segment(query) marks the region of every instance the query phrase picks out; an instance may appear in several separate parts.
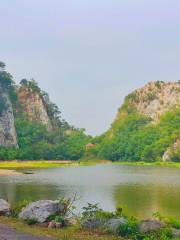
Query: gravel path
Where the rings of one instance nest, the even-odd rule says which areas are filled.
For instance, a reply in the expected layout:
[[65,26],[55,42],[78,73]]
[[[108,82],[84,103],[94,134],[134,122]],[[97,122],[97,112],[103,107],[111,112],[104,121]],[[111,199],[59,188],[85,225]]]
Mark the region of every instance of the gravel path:
[[52,240],[52,239],[45,237],[37,237],[30,234],[22,233],[17,231],[16,229],[3,224],[0,224],[0,240]]

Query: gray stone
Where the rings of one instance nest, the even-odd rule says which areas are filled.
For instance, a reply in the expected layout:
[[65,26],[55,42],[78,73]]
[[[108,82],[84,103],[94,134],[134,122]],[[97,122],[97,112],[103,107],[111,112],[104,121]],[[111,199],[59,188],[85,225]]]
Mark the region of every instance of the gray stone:
[[9,147],[18,147],[17,140],[16,132],[14,122],[14,118],[12,105],[9,96],[8,91],[0,86],[0,101],[4,100],[6,107],[2,113],[0,115],[0,146]]
[[177,229],[173,228],[172,231],[172,236],[175,238],[180,238],[180,229]]
[[2,199],[0,199],[0,216],[9,216],[10,214],[10,204],[6,201]]
[[121,218],[113,218],[109,220],[108,221],[106,224],[106,226],[110,232],[116,233],[119,226],[123,224],[126,224],[127,223],[127,219],[123,217],[119,217]]
[[41,223],[46,222],[51,215],[57,214],[61,212],[63,210],[64,206],[57,201],[47,200],[39,200],[41,201],[34,202],[23,208],[19,215],[19,218],[25,220],[31,219],[35,220],[39,223]]
[[165,227],[165,223],[162,222],[157,220],[144,220],[140,222],[138,227],[140,232],[143,233],[149,232],[160,229],[164,227]]
[[81,226],[84,228],[91,229],[95,229],[102,228],[104,226],[105,222],[105,221],[104,219],[96,218],[93,218],[89,219],[84,219],[86,220],[82,221]]

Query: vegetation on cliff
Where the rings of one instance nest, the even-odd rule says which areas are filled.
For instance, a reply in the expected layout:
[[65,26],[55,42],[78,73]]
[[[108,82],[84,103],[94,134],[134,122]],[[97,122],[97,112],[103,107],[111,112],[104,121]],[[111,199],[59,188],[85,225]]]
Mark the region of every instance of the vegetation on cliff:
[[[0,61],[0,85],[1,91],[7,92],[13,108],[14,119],[10,123],[15,125],[16,133],[10,137],[4,130],[3,137],[8,143],[8,144],[1,144],[0,151],[0,160],[17,159],[26,159],[30,160],[45,159],[67,159],[76,160],[82,157],[91,158],[92,157],[117,161],[144,161],[149,162],[165,160],[180,162],[179,140],[180,138],[180,82],[165,82],[159,81],[149,83],[144,87],[135,91],[127,96],[123,105],[119,110],[115,120],[108,131],[102,135],[93,139],[85,134],[83,129],[74,128],[61,118],[61,113],[57,105],[51,102],[49,96],[46,92],[42,91],[35,80],[22,79],[19,86],[15,85],[12,77],[9,73],[5,71],[5,64]],[[0,98],[0,117],[5,111],[8,112],[7,107],[7,100],[1,93]],[[9,142],[12,138],[17,139],[18,146],[13,141],[10,145]],[[6,119],[2,117],[2,129],[7,120],[8,115]],[[86,144],[91,142],[90,147],[86,148]],[[8,146],[14,146],[14,148]]]
[[[18,148],[7,147],[3,146],[0,147],[0,160],[6,160],[19,159],[23,160],[52,159],[69,159],[76,160],[82,157],[84,151],[84,147],[89,141],[90,137],[85,134],[83,129],[79,129],[69,125],[66,121],[61,118],[61,113],[56,105],[50,101],[48,94],[41,90],[36,81],[32,80],[29,81],[25,79],[21,80],[20,86],[16,86],[11,75],[4,70],[5,64],[1,63],[3,68],[0,72],[0,84],[3,89],[7,89],[7,93],[10,97],[13,108],[15,126],[18,144]],[[0,112],[3,113],[6,109],[6,102],[0,99]]]
[[[163,156],[169,146],[173,145],[180,137],[180,83],[171,83],[157,82],[149,84],[143,88],[134,92],[128,96],[127,96],[123,105],[119,110],[117,116],[110,129],[103,135],[94,139],[97,146],[90,150],[92,154],[97,155],[101,158],[110,159],[114,161],[148,161],[146,162],[161,161]],[[169,160],[180,162],[180,156],[179,147],[173,149],[170,155],[171,156]]]

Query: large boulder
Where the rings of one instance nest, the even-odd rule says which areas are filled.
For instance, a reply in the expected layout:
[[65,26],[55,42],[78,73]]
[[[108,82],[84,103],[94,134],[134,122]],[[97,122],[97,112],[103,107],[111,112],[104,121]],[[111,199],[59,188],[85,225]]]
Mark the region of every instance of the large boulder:
[[41,200],[29,204],[29,205],[22,209],[22,210],[19,215],[19,218],[25,220],[29,220],[31,219],[36,221],[39,223],[43,223],[47,221],[50,216],[56,214],[61,213],[64,207],[63,205],[58,202],[60,201],[45,200]]
[[127,223],[127,219],[123,217],[118,217],[120,218],[113,218],[109,219],[107,223],[106,222],[106,226],[110,232],[114,233],[118,233],[117,232],[119,226]]
[[0,199],[0,216],[9,216],[10,214],[10,204],[6,201],[2,199]]
[[144,233],[153,231],[161,229],[161,228],[165,227],[165,223],[162,222],[157,220],[153,220],[149,219],[150,220],[144,220],[140,222],[138,228],[141,233]]

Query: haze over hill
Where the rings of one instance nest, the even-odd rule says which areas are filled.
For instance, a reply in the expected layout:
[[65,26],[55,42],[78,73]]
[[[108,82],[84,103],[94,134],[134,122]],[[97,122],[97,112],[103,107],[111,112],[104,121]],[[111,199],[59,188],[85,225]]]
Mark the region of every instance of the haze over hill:
[[1,42],[0,49],[2,61],[6,62],[8,69],[13,75],[17,84],[24,76],[28,79],[33,77],[45,91],[49,93],[51,98],[63,111],[63,115],[67,121],[76,126],[86,128],[88,133],[95,135],[104,132],[110,124],[119,106],[127,94],[151,81],[162,80],[167,81],[180,79],[179,62],[180,49],[179,42],[180,31],[179,27],[180,23],[179,12],[180,4],[178,0],[169,1],[159,0],[144,1],[140,0],[135,1],[129,0],[124,1],[114,0],[110,1],[104,0],[78,1],[70,0],[54,0],[50,1],[38,0],[25,1],[17,0],[1,1],[0,14],[1,26]]

